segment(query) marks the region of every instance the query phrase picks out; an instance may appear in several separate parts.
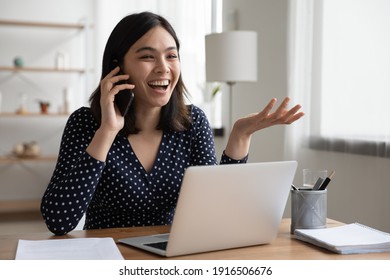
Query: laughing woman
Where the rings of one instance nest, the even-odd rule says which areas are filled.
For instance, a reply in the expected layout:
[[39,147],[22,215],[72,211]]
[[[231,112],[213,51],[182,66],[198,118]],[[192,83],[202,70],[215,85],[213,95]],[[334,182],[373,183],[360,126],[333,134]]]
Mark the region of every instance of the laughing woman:
[[[107,42],[103,56],[102,73],[100,84],[90,97],[90,108],[83,107],[72,113],[65,127],[61,142],[58,161],[49,184],[41,201],[41,212],[49,230],[58,235],[65,234],[74,229],[85,213],[86,216],[84,229],[171,224],[183,176],[187,167],[197,165],[218,165],[212,131],[205,115],[197,106],[184,104],[186,90],[181,74],[179,50],[181,45],[171,25],[161,16],[147,12],[130,15],[122,19],[113,30]],[[271,112],[277,100],[273,98],[266,107],[260,112],[238,120],[233,127],[226,147],[220,160],[219,164],[246,163],[252,134],[261,129],[278,124],[290,124],[303,116],[299,104],[288,110],[288,98],[286,98],[276,110]],[[126,115],[122,116],[114,100],[116,94],[128,88],[134,92],[134,99]]]

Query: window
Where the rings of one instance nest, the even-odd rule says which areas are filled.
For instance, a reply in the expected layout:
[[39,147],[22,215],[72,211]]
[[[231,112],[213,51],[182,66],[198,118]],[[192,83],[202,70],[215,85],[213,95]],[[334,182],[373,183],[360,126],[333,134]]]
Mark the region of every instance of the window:
[[325,136],[330,135],[346,139],[375,140],[381,139],[385,140],[390,134],[390,47],[390,2],[386,0],[358,0],[352,1],[344,0],[323,1],[322,42],[322,63],[321,68],[316,70],[322,72],[321,87],[321,129],[320,134]]
[[[293,78],[301,76],[300,85],[310,97],[310,124],[306,132],[310,139],[310,148],[379,156],[390,157],[389,145],[390,139],[390,71],[390,38],[389,34],[390,18],[390,1],[384,0],[338,0],[304,1],[295,0],[295,17],[305,15],[307,25],[302,24],[302,20],[295,19],[295,26],[293,44],[295,46],[293,64]],[[299,46],[303,47],[308,52],[299,54]],[[297,85],[294,90],[300,90]],[[301,64],[300,68],[295,65]]]

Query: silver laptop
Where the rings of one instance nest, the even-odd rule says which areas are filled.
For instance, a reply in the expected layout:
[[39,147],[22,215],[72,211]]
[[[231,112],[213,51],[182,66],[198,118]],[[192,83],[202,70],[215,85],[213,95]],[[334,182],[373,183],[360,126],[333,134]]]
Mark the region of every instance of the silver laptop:
[[297,167],[297,161],[284,161],[280,162],[272,162],[190,167],[185,172],[177,205],[170,233],[120,239],[119,242],[149,251],[167,257],[219,250],[270,243],[276,238],[291,186]]

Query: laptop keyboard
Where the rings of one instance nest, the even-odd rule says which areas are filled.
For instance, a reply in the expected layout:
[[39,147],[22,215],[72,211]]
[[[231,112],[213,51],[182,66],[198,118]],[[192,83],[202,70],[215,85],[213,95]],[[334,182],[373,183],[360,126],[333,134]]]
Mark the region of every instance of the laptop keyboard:
[[166,249],[168,242],[166,241],[162,242],[160,242],[152,243],[144,244],[144,245],[155,248],[162,250],[166,250]]

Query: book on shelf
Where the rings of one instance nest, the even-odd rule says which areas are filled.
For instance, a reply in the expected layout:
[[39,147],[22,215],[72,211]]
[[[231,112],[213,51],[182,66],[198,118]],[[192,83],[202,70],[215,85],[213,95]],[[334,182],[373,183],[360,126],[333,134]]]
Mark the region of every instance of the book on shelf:
[[390,252],[390,234],[358,223],[352,223],[335,227],[319,229],[295,229],[294,234],[296,239],[307,242],[320,247],[325,248],[336,253],[343,254],[375,253],[380,252]]

